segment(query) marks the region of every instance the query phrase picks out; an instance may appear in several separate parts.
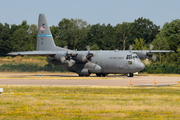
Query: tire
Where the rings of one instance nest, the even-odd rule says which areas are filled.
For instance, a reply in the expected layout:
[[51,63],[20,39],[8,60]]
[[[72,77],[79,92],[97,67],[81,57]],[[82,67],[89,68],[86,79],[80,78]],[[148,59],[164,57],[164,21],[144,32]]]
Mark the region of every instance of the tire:
[[107,74],[102,74],[103,77],[107,76],[105,75]]
[[86,77],[90,76],[90,73],[89,75],[85,75]]
[[80,77],[85,76],[80,74],[79,74]]
[[101,77],[101,74],[100,73],[96,73],[97,78],[98,77]]
[[127,77],[133,77],[133,73],[129,73],[128,72]]
[[133,77],[133,75],[135,74],[131,73],[131,77]]

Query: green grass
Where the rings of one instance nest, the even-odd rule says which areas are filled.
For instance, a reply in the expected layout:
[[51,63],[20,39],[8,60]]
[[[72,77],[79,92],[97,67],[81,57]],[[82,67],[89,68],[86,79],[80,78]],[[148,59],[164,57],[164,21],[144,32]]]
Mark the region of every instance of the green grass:
[[0,95],[0,119],[57,119],[106,119],[168,119],[180,119],[180,87],[151,87],[147,88],[141,87],[107,87],[79,86],[31,86],[9,85],[0,85],[0,89],[1,88],[5,89],[2,95]]
[[46,64],[47,64],[47,57],[43,56],[22,56],[24,57],[18,56],[14,57],[8,56],[4,57],[0,57],[0,65],[5,64],[5,63],[8,64],[14,63],[12,64],[17,63],[15,64],[20,63],[38,63],[38,65],[43,66]]

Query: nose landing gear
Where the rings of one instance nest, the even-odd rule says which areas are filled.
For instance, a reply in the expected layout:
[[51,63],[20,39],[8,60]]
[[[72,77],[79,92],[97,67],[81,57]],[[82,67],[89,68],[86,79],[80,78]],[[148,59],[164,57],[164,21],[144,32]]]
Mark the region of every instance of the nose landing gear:
[[129,73],[128,72],[127,77],[133,77],[133,73]]

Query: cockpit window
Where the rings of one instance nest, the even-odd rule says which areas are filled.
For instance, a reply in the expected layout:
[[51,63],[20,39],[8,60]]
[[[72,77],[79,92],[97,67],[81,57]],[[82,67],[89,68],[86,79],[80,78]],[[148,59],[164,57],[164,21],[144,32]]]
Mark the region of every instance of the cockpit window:
[[133,59],[138,58],[137,54],[136,56],[133,56]]
[[126,59],[132,59],[132,55],[127,55]]

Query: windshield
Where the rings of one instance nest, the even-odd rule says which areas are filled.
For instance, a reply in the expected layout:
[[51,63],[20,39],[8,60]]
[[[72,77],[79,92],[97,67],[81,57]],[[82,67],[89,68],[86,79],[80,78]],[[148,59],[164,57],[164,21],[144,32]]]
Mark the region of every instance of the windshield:
[[127,55],[126,59],[132,59],[132,55]]
[[133,59],[138,58],[138,57],[139,56],[135,55],[134,54]]

